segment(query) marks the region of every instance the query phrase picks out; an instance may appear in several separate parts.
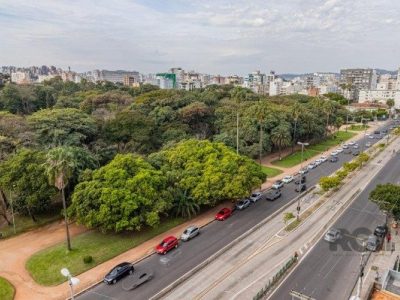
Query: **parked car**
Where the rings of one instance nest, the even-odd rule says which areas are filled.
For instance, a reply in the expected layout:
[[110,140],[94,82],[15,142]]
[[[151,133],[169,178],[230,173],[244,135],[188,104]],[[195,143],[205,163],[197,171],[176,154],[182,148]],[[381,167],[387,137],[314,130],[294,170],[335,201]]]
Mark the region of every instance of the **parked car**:
[[333,163],[338,161],[338,157],[335,155],[334,155],[330,157],[330,162],[332,162]]
[[314,163],[310,163],[307,167],[307,169],[311,170],[312,169],[316,168],[318,166]]
[[306,182],[306,176],[300,176],[297,178],[296,179],[294,183],[297,184],[302,184]]
[[302,183],[304,184],[300,184],[296,185],[295,191],[298,192],[302,192],[306,190],[306,184]]
[[116,266],[106,274],[103,281],[107,284],[114,284],[119,280],[128,275],[133,273],[134,271],[134,266],[130,263],[126,262],[122,262],[124,263],[121,263]]
[[324,240],[330,242],[336,242],[341,236],[341,231],[335,228],[330,228],[326,233],[324,237]]
[[365,145],[366,147],[370,147],[372,144],[369,142],[368,141]]
[[372,139],[376,138],[375,137],[371,135],[367,138]]
[[344,151],[345,154],[351,154],[352,153],[352,149],[350,148],[346,149]]
[[279,189],[283,187],[284,185],[283,181],[281,180],[277,180],[272,186],[273,189]]
[[318,159],[314,161],[314,163],[317,167],[318,166],[323,162],[319,159]]
[[353,156],[358,156],[360,153],[360,151],[358,150],[354,150],[352,153]]
[[253,192],[249,198],[253,203],[257,202],[258,200],[262,199],[263,195],[263,193],[259,192],[254,192],[254,194]]
[[232,212],[232,210],[228,208],[223,208],[216,214],[215,218],[216,220],[223,221],[231,216]]
[[308,169],[306,168],[302,168],[304,169],[299,170],[299,174],[303,174],[301,175],[306,174],[308,173]]
[[375,230],[374,231],[374,235],[375,235],[382,238],[385,237],[388,231],[388,228],[386,224],[382,225],[377,226]]
[[348,144],[343,144],[342,147],[344,149],[348,149],[349,148]]
[[179,243],[177,238],[173,236],[168,236],[158,245],[156,247],[156,252],[160,254],[166,254],[166,253],[174,248],[177,248]]
[[281,197],[281,192],[280,190],[272,189],[270,190],[269,190],[265,197],[266,200],[272,201],[280,197]]
[[247,199],[243,199],[237,202],[235,206],[237,210],[242,210],[250,206],[251,202],[250,200],[246,198]]
[[321,156],[320,158],[321,162],[326,162],[327,161],[327,157],[325,156]]
[[341,153],[345,150],[343,148],[339,148],[335,150],[339,153]]
[[358,149],[359,147],[359,145],[358,144],[354,144],[353,147],[354,149]]
[[339,154],[340,153],[336,151],[338,150],[335,150],[331,152],[331,156],[334,156]]
[[125,291],[129,291],[134,289],[148,281],[152,279],[153,277],[153,273],[154,272],[142,270],[144,271],[139,271],[134,274],[127,279],[122,285],[122,287]]
[[287,184],[291,182],[293,180],[293,176],[289,175],[286,175],[282,180],[283,182]]
[[356,143],[353,141],[352,141],[348,142],[349,147],[350,146],[352,146]]
[[185,229],[185,230],[182,234],[180,238],[183,241],[187,241],[195,237],[200,234],[200,230],[199,227],[192,225]]
[[376,135],[380,135],[381,132],[379,130],[375,130],[377,131],[374,131],[375,136]]
[[382,240],[378,237],[375,235],[370,235],[368,238],[366,246],[366,249],[373,252],[377,251],[380,248]]

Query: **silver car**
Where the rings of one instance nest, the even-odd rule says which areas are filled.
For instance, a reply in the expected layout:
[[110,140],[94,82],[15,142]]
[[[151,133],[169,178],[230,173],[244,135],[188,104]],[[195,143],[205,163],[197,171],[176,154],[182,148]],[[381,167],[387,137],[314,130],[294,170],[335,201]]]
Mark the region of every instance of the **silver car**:
[[182,234],[180,238],[183,241],[187,241],[195,237],[200,233],[200,229],[196,226],[192,225],[186,229],[185,230]]
[[332,228],[328,230],[324,237],[324,240],[331,243],[335,242],[341,237],[340,232],[340,230],[333,228]]
[[380,238],[374,235],[370,235],[368,238],[366,246],[366,249],[372,252],[374,252],[378,250],[381,244],[381,242]]
[[254,194],[253,192],[249,198],[253,203],[257,202],[258,200],[262,199],[263,195],[261,192],[254,192]]

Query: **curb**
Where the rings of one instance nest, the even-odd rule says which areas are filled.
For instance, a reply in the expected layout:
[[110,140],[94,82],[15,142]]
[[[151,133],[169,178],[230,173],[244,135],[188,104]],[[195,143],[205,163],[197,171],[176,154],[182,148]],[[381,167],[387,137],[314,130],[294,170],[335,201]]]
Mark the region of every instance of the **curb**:
[[163,289],[156,294],[149,298],[149,300],[154,300],[159,299],[181,284],[189,278],[201,270],[205,267],[210,263],[216,259],[233,246],[241,241],[250,234],[257,230],[290,206],[301,198],[315,189],[315,185],[302,194],[294,198],[260,222],[248,230],[228,244],[226,245],[197,266],[190,270],[179,278]]

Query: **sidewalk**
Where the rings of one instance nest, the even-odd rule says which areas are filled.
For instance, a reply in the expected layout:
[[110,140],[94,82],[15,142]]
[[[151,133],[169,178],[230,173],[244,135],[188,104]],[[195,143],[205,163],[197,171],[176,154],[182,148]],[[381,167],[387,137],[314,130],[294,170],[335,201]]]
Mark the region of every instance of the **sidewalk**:
[[[284,172],[274,177],[268,178],[266,182],[262,184],[262,190],[266,189],[272,186],[275,181],[282,179],[286,175],[293,175],[298,173],[300,169],[300,164],[289,168],[279,167],[272,164],[273,161],[279,159],[279,153],[274,153],[264,157],[261,161],[262,165],[282,170]],[[312,161],[316,160],[321,156],[326,156],[328,157],[333,150],[339,148],[341,144],[331,148],[327,151],[323,152],[316,156],[307,160],[306,158],[303,162],[303,166],[305,166]],[[371,133],[378,127],[382,125],[382,123],[376,122],[372,122],[366,132]],[[364,136],[364,131],[360,131],[360,132],[350,139],[345,142],[347,142],[359,139]],[[282,157],[292,154],[291,148],[289,148],[282,152]],[[339,130],[345,130],[346,125],[343,125]],[[295,147],[295,151],[300,149],[300,147]]]
[[[31,231],[9,239],[0,242],[0,276],[5,278],[11,282],[16,288],[15,300],[33,300],[64,299],[69,296],[69,287],[66,283],[51,287],[47,287],[39,285],[32,279],[25,268],[25,264],[31,255],[41,250],[63,241],[65,237],[65,228],[63,223],[56,223],[37,230]],[[74,292],[78,292],[100,281],[107,272],[118,263],[125,261],[137,261],[153,253],[155,245],[159,243],[161,239],[168,235],[180,236],[184,229],[190,225],[195,224],[199,226],[203,226],[214,220],[215,214],[217,210],[232,203],[223,203],[207,212],[145,242],[137,247],[133,248],[110,260],[101,264],[90,270],[77,276],[81,280]],[[73,224],[70,226],[71,236],[74,236],[87,230],[83,227]]]

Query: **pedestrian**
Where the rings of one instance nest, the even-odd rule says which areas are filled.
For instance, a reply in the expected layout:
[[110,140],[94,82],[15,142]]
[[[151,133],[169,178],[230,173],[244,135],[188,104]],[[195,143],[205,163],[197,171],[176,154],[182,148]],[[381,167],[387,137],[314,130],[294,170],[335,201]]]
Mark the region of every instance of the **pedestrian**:
[[390,231],[387,235],[387,242],[390,243],[391,239],[391,235]]

